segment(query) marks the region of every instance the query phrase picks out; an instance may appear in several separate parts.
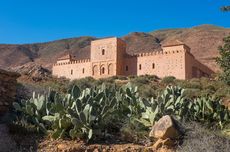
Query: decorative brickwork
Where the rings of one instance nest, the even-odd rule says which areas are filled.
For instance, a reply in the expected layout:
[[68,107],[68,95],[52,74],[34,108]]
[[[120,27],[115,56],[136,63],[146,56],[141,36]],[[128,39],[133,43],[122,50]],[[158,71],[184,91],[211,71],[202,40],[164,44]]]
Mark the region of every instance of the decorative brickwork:
[[170,76],[174,76],[179,79],[188,79],[196,77],[209,76],[214,72],[195,59],[193,55],[190,53],[190,49],[187,45],[180,41],[172,42],[168,43],[163,46],[161,51],[155,51],[153,50],[149,53],[143,53],[131,55],[126,54],[126,43],[120,39],[113,37],[114,38],[109,38],[97,40],[91,42],[91,55],[90,59],[76,60],[70,55],[65,56],[59,59],[53,66],[53,76],[64,77],[74,80],[73,79],[83,78],[89,76],[96,78],[102,78],[117,75],[122,75],[126,76],[131,75],[143,75],[147,74],[152,75],[156,75],[160,77]]

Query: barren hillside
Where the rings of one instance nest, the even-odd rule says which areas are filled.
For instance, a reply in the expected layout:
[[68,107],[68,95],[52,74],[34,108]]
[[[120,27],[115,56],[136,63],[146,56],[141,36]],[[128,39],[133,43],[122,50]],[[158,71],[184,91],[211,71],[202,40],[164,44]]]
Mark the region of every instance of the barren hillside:
[[[177,39],[184,42],[191,47],[191,51],[197,59],[211,68],[215,71],[219,69],[215,63],[214,59],[218,54],[218,46],[222,45],[222,39],[230,33],[230,28],[225,28],[209,25],[203,25],[195,27],[189,28],[175,29],[159,30],[147,33],[138,32],[131,33],[121,38],[127,42],[127,53],[131,54],[139,52],[147,52],[157,50],[160,48],[161,44],[165,43],[165,42]],[[56,60],[59,57],[63,55],[68,52],[73,53],[78,59],[89,58],[90,54],[90,41],[95,40],[95,37],[78,37],[80,38],[75,38],[59,40],[51,42],[19,45],[4,44],[0,45],[0,68],[9,68],[29,63],[34,62],[50,69],[52,65]]]

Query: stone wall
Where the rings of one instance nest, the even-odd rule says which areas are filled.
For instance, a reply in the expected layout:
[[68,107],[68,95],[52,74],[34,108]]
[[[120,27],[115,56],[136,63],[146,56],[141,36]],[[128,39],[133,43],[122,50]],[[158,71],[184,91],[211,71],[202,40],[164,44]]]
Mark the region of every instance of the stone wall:
[[146,75],[144,74],[152,75],[156,75],[161,78],[167,76],[174,76],[178,79],[185,79],[185,58],[184,60],[185,53],[186,52],[182,51],[172,53],[168,53],[161,51],[154,55],[140,56],[137,59],[137,75]]
[[64,77],[68,78],[72,80],[74,79],[88,77],[92,75],[91,63],[90,60],[75,60],[77,61],[73,61],[64,63],[58,63],[54,65],[52,71],[52,75],[59,77]]
[[12,102],[14,102],[16,94],[16,90],[17,80],[16,80],[20,75],[16,73],[12,72],[10,72],[3,70],[0,69],[0,116],[8,110],[8,106],[12,104]]
[[203,64],[199,62],[199,61],[195,59],[193,55],[190,53],[186,53],[185,59],[186,73],[186,79],[197,78],[201,77],[205,77],[209,76],[214,73],[213,71]]

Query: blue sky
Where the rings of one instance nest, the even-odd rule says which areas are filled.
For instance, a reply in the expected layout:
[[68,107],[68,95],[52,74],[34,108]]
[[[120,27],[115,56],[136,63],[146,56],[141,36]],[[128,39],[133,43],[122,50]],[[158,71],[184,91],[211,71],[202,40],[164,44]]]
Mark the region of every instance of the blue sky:
[[66,38],[82,36],[94,36],[98,37],[115,36],[122,36],[132,32],[147,32],[159,29],[171,28],[190,27],[202,24],[212,24],[225,27],[230,27],[230,13],[224,13],[219,10],[219,7],[223,5],[230,5],[230,0],[79,0],[1,0],[0,2],[0,43],[24,43],[43,42]]

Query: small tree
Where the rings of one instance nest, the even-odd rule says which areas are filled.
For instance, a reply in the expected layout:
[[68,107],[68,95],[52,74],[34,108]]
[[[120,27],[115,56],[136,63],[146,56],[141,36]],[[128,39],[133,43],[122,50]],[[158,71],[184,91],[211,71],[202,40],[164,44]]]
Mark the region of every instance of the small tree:
[[230,6],[224,6],[220,8],[222,9],[221,10],[225,12],[228,11],[230,11]]
[[230,36],[227,37],[222,40],[224,41],[224,45],[219,47],[219,51],[220,55],[216,60],[222,70],[222,74],[220,75],[220,79],[222,80],[229,85],[230,85]]

